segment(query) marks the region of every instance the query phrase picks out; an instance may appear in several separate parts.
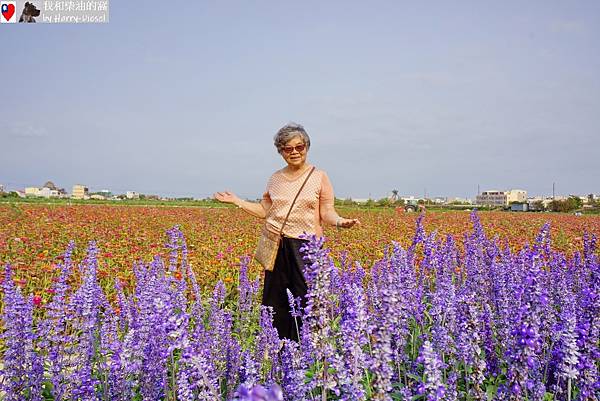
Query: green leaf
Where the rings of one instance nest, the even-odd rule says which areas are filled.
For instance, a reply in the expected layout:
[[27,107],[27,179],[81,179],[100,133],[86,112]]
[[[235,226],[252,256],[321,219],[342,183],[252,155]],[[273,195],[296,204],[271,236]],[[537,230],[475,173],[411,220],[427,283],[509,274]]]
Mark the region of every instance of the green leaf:
[[487,400],[490,401],[494,398],[497,393],[498,387],[498,385],[491,385],[491,384],[487,386],[486,389]]

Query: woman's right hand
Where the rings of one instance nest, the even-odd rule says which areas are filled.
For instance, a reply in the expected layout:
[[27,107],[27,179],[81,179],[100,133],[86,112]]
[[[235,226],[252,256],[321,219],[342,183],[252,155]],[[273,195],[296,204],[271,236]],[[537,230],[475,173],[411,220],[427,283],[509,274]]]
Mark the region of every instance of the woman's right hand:
[[215,199],[221,202],[235,204],[233,205],[238,205],[241,201],[239,197],[238,197],[233,193],[228,191],[224,191],[222,192],[216,192],[213,196]]

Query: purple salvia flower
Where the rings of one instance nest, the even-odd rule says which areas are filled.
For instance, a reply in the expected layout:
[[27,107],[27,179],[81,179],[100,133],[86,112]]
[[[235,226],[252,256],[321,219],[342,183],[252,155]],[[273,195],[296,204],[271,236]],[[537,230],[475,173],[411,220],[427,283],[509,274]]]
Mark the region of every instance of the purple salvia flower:
[[124,370],[121,359],[122,344],[120,340],[118,331],[119,323],[119,317],[114,313],[106,313],[103,317],[100,332],[100,342],[99,353],[102,358],[98,368],[100,372],[104,372],[101,382],[102,394],[112,400],[119,400],[126,401],[124,397],[127,388]]
[[548,221],[542,228],[537,235],[534,243],[533,250],[537,253],[541,255],[548,256],[551,252],[551,243],[550,228],[550,224]]
[[456,322],[456,290],[453,281],[453,275],[456,264],[455,244],[449,236],[441,253],[437,252],[435,257],[441,260],[431,262],[438,266],[437,271],[437,276],[435,280],[435,290],[431,294],[431,306],[429,314],[433,320],[431,331],[433,341],[435,348],[441,352],[445,351],[448,357],[447,362],[451,363],[450,359],[455,357],[455,347],[453,334],[457,333]]
[[372,349],[372,355],[369,368],[373,374],[373,381],[371,385],[373,389],[373,398],[378,400],[387,401],[393,400],[389,394],[392,388],[392,379],[394,372],[392,366],[389,361],[393,361],[393,356],[391,332],[388,326],[384,325],[375,328],[372,336],[373,340]]
[[242,348],[236,337],[231,337],[227,343],[227,349],[226,370],[225,374],[226,378],[227,391],[226,398],[229,399],[233,391],[240,383],[240,376],[241,362]]
[[189,365],[192,369],[189,377],[196,395],[194,400],[213,401],[220,399],[218,380],[217,376],[211,373],[215,371],[212,365],[207,359],[208,354],[201,353],[194,355],[184,355],[183,359],[187,361]]
[[306,304],[304,315],[303,332],[306,332],[310,347],[303,347],[305,353],[309,348],[314,359],[320,363],[322,367],[314,376],[311,382],[314,387],[320,387],[323,394],[330,390],[335,391],[337,385],[328,372],[328,366],[334,355],[332,323],[333,319],[332,313],[335,303],[330,290],[331,277],[335,268],[329,255],[329,251],[322,248],[325,239],[312,235],[301,237],[309,242],[301,247],[300,251],[304,253],[304,275],[307,285]]
[[300,337],[300,333],[301,319],[303,315],[303,310],[301,302],[302,302],[302,297],[294,297],[291,291],[286,287],[286,291],[288,298],[288,303],[290,307],[290,314],[294,319],[296,332],[299,339]]
[[232,317],[229,312],[222,309],[226,294],[226,288],[220,280],[216,285],[213,292],[213,296],[210,302],[210,314],[208,320],[209,326],[207,332],[206,344],[203,345],[208,348],[210,353],[210,359],[208,360],[214,367],[213,375],[215,374],[217,380],[226,380],[228,342],[231,336],[232,324]]
[[195,401],[194,387],[190,381],[191,369],[188,367],[183,365],[183,363],[180,363],[177,372],[177,399],[180,401]]
[[260,374],[260,364],[256,359],[254,354],[248,350],[243,350],[241,354],[240,377],[240,382],[247,387],[251,387],[258,383]]
[[455,371],[451,371],[448,375],[445,387],[446,389],[444,396],[444,401],[459,401],[458,391],[457,387],[458,375]]
[[161,269],[153,270],[153,274],[160,274],[155,277],[154,286],[150,286],[148,295],[145,322],[150,325],[150,334],[145,341],[142,374],[140,380],[141,394],[144,399],[157,400],[163,397],[166,393],[168,384],[167,377],[167,370],[169,359],[173,349],[173,344],[180,340],[180,334],[173,339],[169,338],[170,328],[178,328],[185,323],[177,321],[178,317],[172,314],[174,306],[168,292],[168,281]]
[[420,355],[424,368],[424,375],[425,377],[424,388],[428,401],[437,401],[443,399],[446,391],[442,378],[442,373],[443,365],[437,354],[433,349],[431,342],[429,340],[425,340],[422,347]]
[[[393,360],[396,366],[395,373],[398,377],[402,368],[410,358],[405,352],[409,331],[409,322],[413,317],[418,324],[422,324],[425,308],[425,302],[421,302],[424,296],[423,288],[417,281],[414,268],[410,260],[410,255],[402,249],[398,243],[393,243],[393,250],[388,259],[382,262],[382,274],[377,283],[377,288],[368,294],[375,295],[378,303],[368,307],[374,311],[370,332],[378,332],[387,331],[391,337],[391,347],[393,355]],[[387,338],[387,334],[379,335]]]
[[302,401],[307,399],[306,394],[306,387],[304,381],[306,373],[302,361],[299,345],[294,341],[283,339],[283,344],[281,354],[282,378],[281,382],[286,400],[293,400]]
[[261,312],[259,324],[260,330],[257,338],[255,358],[260,364],[261,377],[264,382],[272,382],[279,373],[281,368],[278,359],[278,353],[281,347],[280,340],[277,331],[273,325],[273,311],[271,307],[261,306]]
[[178,270],[178,264],[179,254],[178,250],[180,249],[181,245],[181,233],[178,225],[177,225],[167,231],[168,240],[165,246],[169,251],[169,259],[168,272],[174,272]]
[[[577,378],[579,374],[578,368],[580,356],[579,348],[577,344],[576,323],[576,317],[574,308],[573,299],[566,301],[563,305],[563,309],[560,314],[561,326],[559,337],[559,342],[560,346],[558,354],[559,358],[556,375],[557,381],[557,389],[570,391],[571,387],[570,383],[575,384]],[[571,398],[570,393],[566,397]]]
[[134,305],[130,302],[128,298],[124,293],[122,285],[118,277],[115,281],[115,289],[117,296],[117,303],[119,310],[119,330],[123,332],[133,323],[133,317],[135,312]]
[[144,330],[140,324],[137,318],[128,327],[127,331],[124,335],[120,361],[121,366],[124,368],[125,384],[126,387],[123,394],[123,399],[133,399],[136,395],[134,392],[139,385],[139,381],[141,376],[143,356],[143,350],[145,342],[141,338]]
[[176,391],[180,400],[200,400],[211,401],[221,399],[219,392],[220,391],[217,377],[214,373],[214,366],[209,362],[210,354],[209,350],[204,350],[196,353],[192,348],[188,346],[182,350],[181,357],[177,364],[177,387]]
[[515,298],[519,300],[521,304],[514,311],[513,327],[510,344],[507,352],[508,364],[508,385],[511,391],[510,399],[522,399],[526,394],[533,399],[537,399],[538,395],[545,392],[540,390],[541,382],[541,373],[540,355],[544,341],[540,333],[541,320],[543,310],[541,306],[541,268],[542,258],[534,251],[524,251],[523,265],[524,271],[522,282],[515,294]]
[[583,260],[577,261],[582,275],[585,279],[578,292],[578,319],[576,331],[577,335],[577,345],[580,351],[580,355],[578,364],[579,376],[577,384],[580,390],[579,399],[596,401],[600,399],[600,376],[598,362],[600,358],[600,345],[598,341],[600,337],[600,264],[596,256],[596,247],[595,237],[587,237],[585,243]]
[[33,330],[33,302],[32,297],[24,298],[20,290],[13,282],[11,265],[7,264],[5,268],[5,277],[2,285],[3,293],[3,305],[2,320],[5,327],[1,337],[3,339],[5,348],[0,372],[2,377],[0,384],[0,391],[4,394],[6,401],[18,401],[25,400],[25,394],[29,395],[27,399],[41,400],[41,382],[43,371],[41,359],[34,349],[35,336]]
[[364,370],[368,363],[368,357],[363,350],[369,342],[369,336],[368,313],[366,307],[366,297],[362,287],[349,280],[345,280],[340,301],[340,306],[342,313],[340,321],[340,343],[339,348],[341,349],[344,366],[341,371],[345,373],[344,381],[340,380],[342,387],[342,395],[341,400],[353,400],[357,401],[365,399],[366,394],[361,382],[364,376]]
[[419,244],[424,242],[426,238],[426,233],[422,223],[423,218],[424,220],[425,214],[421,213],[416,220],[416,226],[415,235],[412,242],[411,246],[409,249],[409,254],[413,254],[415,250],[418,245]]
[[52,299],[47,306],[46,317],[41,326],[42,330],[40,334],[42,338],[41,347],[47,350],[47,358],[52,386],[52,391],[55,401],[61,401],[66,400],[66,395],[68,391],[68,381],[65,376],[66,373],[69,369],[69,360],[66,353],[66,345],[74,343],[67,331],[67,323],[69,319],[67,315],[67,293],[69,288],[68,279],[73,269],[72,260],[72,256],[75,246],[74,242],[70,241],[66,250],[63,255],[63,261],[59,264],[60,270],[60,274],[57,281],[53,284],[52,289],[54,293]]
[[74,315],[72,322],[73,329],[80,332],[74,351],[74,372],[70,379],[72,384],[71,398],[93,400],[97,399],[95,392],[95,388],[99,383],[98,379],[93,376],[94,361],[99,341],[100,317],[100,303],[107,304],[104,295],[98,284],[96,275],[98,250],[95,242],[91,241],[88,247],[87,255],[80,267],[83,277],[83,281],[80,287],[73,295],[70,301],[69,308]]
[[484,385],[485,377],[486,363],[483,357],[481,348],[482,336],[480,332],[481,327],[480,318],[481,313],[475,300],[476,295],[469,292],[469,288],[464,287],[459,295],[458,308],[458,315],[457,336],[456,343],[458,355],[465,369],[466,374],[467,366],[470,367],[470,373],[466,375],[465,380],[468,386],[470,392],[469,396],[475,399],[481,399],[485,398]]
[[239,388],[233,401],[283,401],[283,393],[281,388],[277,384],[273,384],[270,388],[266,388],[261,385],[257,385],[252,388],[248,388],[243,385]]
[[493,312],[491,306],[488,304],[484,304],[484,309],[481,318],[483,326],[482,334],[483,338],[483,347],[485,354],[485,363],[487,367],[487,372],[491,377],[495,377],[500,373],[499,360],[496,350],[498,346],[498,342],[494,336],[494,331]]

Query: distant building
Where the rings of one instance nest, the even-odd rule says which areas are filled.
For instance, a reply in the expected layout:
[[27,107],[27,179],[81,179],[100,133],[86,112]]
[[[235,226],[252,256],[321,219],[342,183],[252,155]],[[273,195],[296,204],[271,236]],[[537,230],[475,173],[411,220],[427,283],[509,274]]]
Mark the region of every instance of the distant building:
[[51,189],[47,187],[44,187],[40,189],[37,196],[42,197],[48,198],[59,197],[59,191],[55,189]]
[[106,198],[105,196],[98,194],[94,194],[90,196],[90,199],[99,200],[105,200]]
[[25,196],[39,196],[40,188],[36,187],[26,187],[25,190]]
[[127,199],[139,199],[139,193],[138,193],[134,191],[127,191],[126,194]]
[[87,187],[83,185],[82,185],[77,184],[73,186],[72,193],[71,197],[74,199],[87,199],[89,198],[88,191],[89,191]]
[[515,189],[513,189],[506,192],[507,198],[507,204],[510,204],[514,202],[523,203],[527,202],[527,191],[523,190]]
[[446,204],[470,204],[471,202],[471,200],[469,199],[457,197],[447,197],[446,200]]
[[[64,188],[59,188],[51,181],[47,181],[43,186],[41,190],[39,191],[42,191],[44,187],[51,191],[52,196],[51,194],[49,197],[68,197],[68,195]],[[38,195],[41,196],[48,197],[46,194],[49,192],[45,191],[44,190],[44,194]],[[52,192],[52,191],[56,191],[57,192]]]
[[52,181],[47,181],[43,186],[43,188],[47,188],[51,190],[55,190],[57,191],[59,190]]
[[25,195],[29,197],[42,197],[49,198],[62,197],[66,196],[65,190],[61,188],[57,188],[53,182],[47,181],[41,188],[35,187],[29,187],[25,188]]
[[508,204],[507,200],[507,196],[506,192],[502,191],[494,190],[487,190],[489,191],[484,191],[479,195],[477,195],[476,200],[476,204],[480,205],[499,206],[504,206]]
[[4,193],[4,185],[0,184],[0,193]]
[[514,202],[521,203],[527,203],[527,192],[523,190],[513,189],[514,190],[504,191],[492,190],[484,191],[476,197],[476,204],[482,205],[497,206],[506,206]]

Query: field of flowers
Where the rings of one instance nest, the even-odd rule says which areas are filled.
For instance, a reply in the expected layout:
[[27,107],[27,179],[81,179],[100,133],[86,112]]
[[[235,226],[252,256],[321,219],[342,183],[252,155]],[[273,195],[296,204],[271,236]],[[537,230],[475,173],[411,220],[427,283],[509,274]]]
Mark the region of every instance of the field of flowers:
[[164,208],[93,206],[0,206],[0,261],[2,265],[2,341],[0,399],[13,400],[417,400],[600,400],[600,266],[595,237],[600,233],[600,218],[586,216],[448,212],[417,217],[389,210],[344,212],[344,216],[361,218],[362,226],[355,230],[326,230],[326,244],[312,237],[307,248],[305,274],[309,287],[306,309],[298,311],[298,302],[290,298],[290,307],[303,323],[300,343],[279,340],[272,326],[270,310],[260,307],[260,272],[247,256],[254,250],[260,223],[235,209]]
[[[89,241],[95,241],[99,250],[98,259],[98,279],[103,289],[114,299],[114,279],[118,277],[126,289],[134,286],[133,263],[138,260],[150,261],[155,256],[166,257],[166,231],[177,224],[186,237],[189,262],[196,271],[202,289],[209,289],[220,279],[228,287],[237,282],[239,258],[253,253],[260,230],[260,221],[237,209],[228,208],[140,207],[94,205],[87,206],[33,205],[0,205],[0,267],[10,261],[15,280],[26,292],[41,297],[45,304],[52,294],[47,294],[51,284],[59,275],[58,264],[70,241],[76,241],[73,258],[76,263],[83,259]],[[344,216],[361,219],[362,226],[351,230],[326,229],[325,234],[334,260],[358,261],[367,268],[383,256],[384,247],[395,241],[405,248],[411,245],[417,214],[398,213],[392,209],[367,210],[342,210]],[[532,243],[537,233],[546,222],[550,223],[553,248],[569,255],[582,249],[584,231],[600,236],[600,216],[578,216],[562,214],[528,214],[489,212],[480,214],[481,223],[490,239],[498,235],[501,245],[508,244],[513,251],[518,251],[527,243]],[[452,234],[462,252],[463,236],[472,226],[468,212],[437,212],[428,214],[423,224],[427,233],[436,230],[440,239]],[[259,267],[254,263],[249,266],[251,275],[260,273]]]

